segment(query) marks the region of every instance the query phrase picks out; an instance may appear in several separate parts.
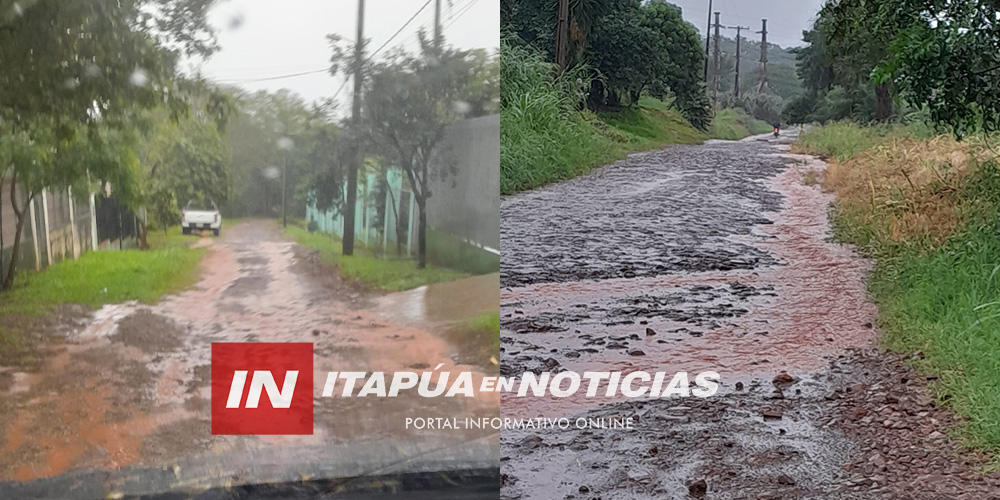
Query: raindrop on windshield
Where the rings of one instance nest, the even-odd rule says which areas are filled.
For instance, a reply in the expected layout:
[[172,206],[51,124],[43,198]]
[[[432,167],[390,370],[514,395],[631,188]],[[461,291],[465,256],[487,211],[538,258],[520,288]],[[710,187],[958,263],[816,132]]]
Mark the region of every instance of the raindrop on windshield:
[[464,115],[468,114],[472,110],[472,106],[466,101],[462,100],[458,100],[453,103],[454,110],[457,114]]
[[263,169],[263,174],[266,178],[271,179],[277,179],[280,174],[280,170],[276,167],[267,167]]
[[278,148],[284,150],[291,150],[294,146],[294,142],[291,138],[287,137],[281,137],[277,142]]
[[235,31],[240,29],[244,23],[245,19],[242,13],[237,13],[230,17],[227,23],[227,28],[231,31]]
[[134,86],[139,87],[144,87],[148,83],[149,79],[148,75],[145,70],[138,68],[132,72],[129,78],[130,83]]

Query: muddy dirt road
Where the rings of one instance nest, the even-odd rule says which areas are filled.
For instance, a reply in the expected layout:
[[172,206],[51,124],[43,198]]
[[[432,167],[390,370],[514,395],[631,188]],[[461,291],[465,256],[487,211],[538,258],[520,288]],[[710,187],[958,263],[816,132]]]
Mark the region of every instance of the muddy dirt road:
[[502,406],[505,417],[634,417],[635,429],[504,430],[501,445],[502,499],[601,499],[650,498],[771,499],[992,498],[1000,481],[972,472],[984,459],[961,454],[946,435],[955,419],[928,396],[926,379],[915,375],[899,357],[872,350],[877,335],[874,306],[867,302],[863,280],[871,265],[848,248],[831,242],[827,215],[831,198],[818,187],[825,164],[814,159],[787,154],[794,130],[777,139],[755,138],[739,142],[718,141],[639,154],[575,180],[504,198],[502,202],[502,373],[515,376],[525,371],[717,371],[723,379],[720,394],[707,398],[617,400],[573,397],[560,400],[504,396]]
[[[462,347],[448,342],[444,333],[452,323],[496,307],[497,275],[481,277],[385,296],[369,293],[340,280],[312,254],[288,240],[271,221],[252,221],[226,228],[221,239],[203,238],[196,244],[207,246],[202,279],[195,288],[150,305],[130,303],[107,306],[87,317],[64,340],[48,347],[49,355],[37,373],[17,373],[0,409],[0,480],[28,481],[84,471],[152,467],[174,471],[167,480],[149,478],[145,487],[167,489],[181,485],[209,485],[350,474],[415,455],[447,456],[450,449],[473,462],[496,463],[496,438],[482,431],[465,433],[406,430],[405,416],[497,415],[499,401],[486,398],[379,398],[321,399],[322,382],[329,371],[427,370],[443,362],[442,370],[470,370],[482,377],[483,367],[455,364]],[[267,342],[314,342],[315,396],[315,434],[311,436],[214,436],[210,434],[210,346],[212,342]]]

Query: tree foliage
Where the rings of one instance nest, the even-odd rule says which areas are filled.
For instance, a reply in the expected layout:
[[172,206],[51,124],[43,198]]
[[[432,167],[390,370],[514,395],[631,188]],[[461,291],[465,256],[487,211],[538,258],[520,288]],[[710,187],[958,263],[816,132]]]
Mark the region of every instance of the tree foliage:
[[[455,165],[440,147],[448,126],[466,116],[469,110],[468,103],[471,99],[482,99],[484,88],[471,85],[478,59],[475,52],[434,45],[427,37],[420,34],[420,54],[396,52],[384,60],[371,64],[364,99],[364,117],[373,142],[381,144],[392,153],[388,158],[405,172],[419,210],[418,241],[418,268],[426,265],[427,200],[434,194],[430,191],[431,181],[454,175]],[[486,91],[487,95],[499,95],[498,89]]]
[[44,0],[24,1],[0,0],[0,103],[0,144],[9,145],[0,167],[0,177],[10,176],[11,188],[7,198],[15,213],[17,233],[11,261],[2,285],[6,288],[12,284],[26,207],[44,189],[77,185],[80,192],[88,192],[87,180],[112,181],[122,187],[137,180],[134,125],[145,109],[166,105],[175,113],[182,112],[185,104],[174,90],[174,65],[180,55],[207,56],[216,49],[215,36],[204,17],[214,0]]
[[[705,56],[695,27],[683,20],[680,8],[661,0],[642,2],[638,0],[576,0],[570,2],[570,50],[575,65],[589,68],[591,87],[586,101],[593,108],[635,105],[643,93],[670,99],[690,122],[701,128],[707,127],[710,113],[702,79]],[[504,30],[553,58],[556,2],[541,0],[526,0],[501,6],[501,23]]]
[[897,3],[897,9],[911,13],[910,23],[903,25],[889,45],[892,55],[880,65],[875,76],[878,82],[891,82],[900,89],[900,95],[913,104],[927,107],[931,119],[938,124],[952,128],[958,136],[979,130],[994,131],[1000,129],[1000,28],[1000,4],[991,0],[972,0],[960,2],[940,0],[905,0]]

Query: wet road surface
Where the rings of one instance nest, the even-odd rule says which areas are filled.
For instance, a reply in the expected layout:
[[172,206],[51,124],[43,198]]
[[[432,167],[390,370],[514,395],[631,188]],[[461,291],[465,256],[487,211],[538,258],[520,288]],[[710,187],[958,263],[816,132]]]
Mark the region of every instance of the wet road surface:
[[[957,460],[954,444],[942,439],[948,416],[927,397],[926,382],[888,354],[873,351],[875,307],[866,301],[864,278],[871,265],[848,247],[831,242],[827,213],[832,199],[819,188],[824,163],[786,152],[795,132],[786,132],[780,139],[752,138],[738,142],[717,141],[639,154],[575,180],[504,198],[501,207],[502,255],[502,374],[519,375],[526,371],[717,371],[723,380],[719,395],[704,399],[519,398],[504,395],[503,415],[515,417],[634,417],[633,430],[593,429],[503,431],[501,443],[502,499],[618,499],[631,498],[794,499],[955,498],[954,493],[997,493],[995,479],[978,477],[972,471],[983,459]],[[894,440],[883,439],[884,427],[901,430]],[[937,443],[923,445],[937,431]]]
[[[0,406],[0,480],[30,481],[71,472],[147,466],[185,468],[173,481],[208,484],[220,478],[227,484],[258,481],[266,476],[285,477],[292,472],[337,474],[336,465],[353,474],[386,461],[403,459],[416,450],[424,454],[472,443],[487,454],[469,458],[496,464],[495,438],[484,431],[418,431],[404,428],[405,416],[491,416],[499,413],[498,401],[487,396],[476,398],[318,398],[328,371],[431,371],[440,363],[442,371],[472,371],[477,382],[489,368],[456,364],[459,347],[448,342],[443,332],[454,323],[496,307],[496,274],[379,297],[340,280],[315,255],[289,241],[269,221],[250,221],[224,231],[222,239],[204,238],[196,243],[209,247],[202,264],[203,278],[194,288],[150,305],[131,303],[106,306],[86,318],[63,342],[52,344],[39,372],[15,374],[5,405]],[[213,436],[210,432],[210,346],[212,342],[269,342],[314,342],[315,435],[309,436]],[[481,294],[492,289],[492,299]]]

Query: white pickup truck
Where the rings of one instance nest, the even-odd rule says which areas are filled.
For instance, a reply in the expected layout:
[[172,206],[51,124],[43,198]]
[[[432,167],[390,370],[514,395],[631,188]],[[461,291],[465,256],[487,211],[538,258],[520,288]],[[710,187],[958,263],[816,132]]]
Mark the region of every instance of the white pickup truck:
[[201,230],[212,230],[215,236],[219,236],[221,228],[221,215],[215,203],[211,202],[203,204],[190,200],[182,211],[181,225],[183,234],[190,234],[194,231]]

